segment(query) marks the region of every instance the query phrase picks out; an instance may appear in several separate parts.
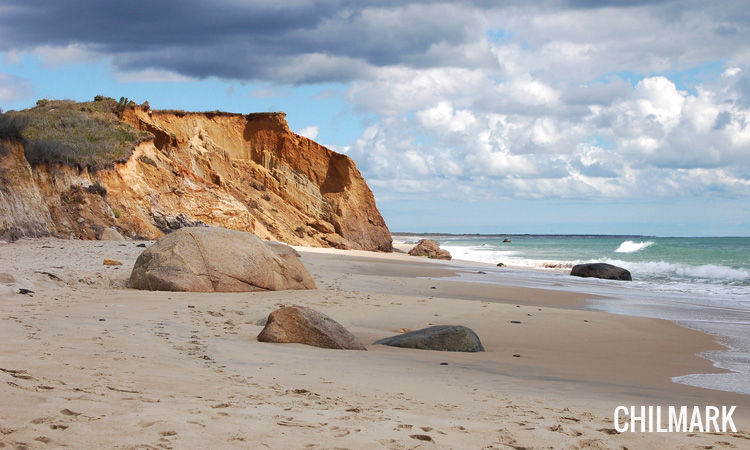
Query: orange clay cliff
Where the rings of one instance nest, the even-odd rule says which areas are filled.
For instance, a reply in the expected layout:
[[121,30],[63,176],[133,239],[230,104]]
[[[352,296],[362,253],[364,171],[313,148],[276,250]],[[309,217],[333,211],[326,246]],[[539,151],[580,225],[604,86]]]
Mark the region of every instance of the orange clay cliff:
[[238,114],[215,112],[198,113],[166,110],[151,110],[145,105],[131,105],[118,112],[115,120],[146,137],[133,143],[129,154],[99,168],[54,161],[29,161],[25,149],[27,143],[22,137],[0,137],[0,237],[6,241],[24,237],[52,236],[89,239],[102,238],[103,231],[113,227],[125,238],[154,239],[182,226],[206,224],[254,233],[262,238],[300,245],[390,252],[393,248],[390,233],[377,207],[372,193],[352,160],[291,131],[283,113]]

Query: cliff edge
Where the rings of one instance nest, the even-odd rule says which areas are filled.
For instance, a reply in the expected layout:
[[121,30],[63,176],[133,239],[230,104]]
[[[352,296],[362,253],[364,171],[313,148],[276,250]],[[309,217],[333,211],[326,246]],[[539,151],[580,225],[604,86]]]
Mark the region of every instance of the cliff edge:
[[[0,237],[6,240],[52,235],[67,238],[97,239],[104,229],[114,227],[125,237],[153,239],[180,227],[207,224],[254,233],[260,237],[296,245],[319,246],[392,252],[391,234],[376,206],[372,193],[352,160],[290,131],[284,113],[237,114],[216,112],[197,113],[167,110],[150,110],[148,105],[118,104],[113,99],[101,98],[94,102],[78,103],[67,101],[47,102],[29,110],[2,114],[0,125]],[[92,137],[92,131],[80,132],[83,123],[88,129],[106,130]],[[29,122],[27,111],[33,111],[36,122]],[[77,140],[67,138],[74,132],[83,135]],[[38,122],[46,135],[32,127]]]

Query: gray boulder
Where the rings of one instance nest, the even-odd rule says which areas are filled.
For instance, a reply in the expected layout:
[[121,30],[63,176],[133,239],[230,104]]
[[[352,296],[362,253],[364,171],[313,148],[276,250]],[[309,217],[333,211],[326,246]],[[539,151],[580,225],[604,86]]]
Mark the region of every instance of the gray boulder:
[[627,270],[607,263],[589,263],[585,264],[580,264],[573,267],[570,274],[571,276],[584,277],[584,278],[589,277],[614,280],[628,281],[632,281],[631,273]]
[[263,329],[257,338],[260,342],[281,343],[297,343],[330,349],[366,350],[364,344],[356,337],[337,322],[323,313],[307,307],[295,305],[282,307],[270,313]]
[[137,289],[168,291],[203,292],[237,292],[296,289],[316,289],[315,283],[309,273],[295,255],[295,251],[278,243],[267,245],[258,237],[248,233],[216,227],[192,227],[180,229],[161,238],[139,256],[131,273],[128,286]]
[[446,325],[438,325],[382,339],[375,342],[374,345],[385,345],[397,347],[427,350],[469,352],[483,352],[484,348],[481,343],[480,339],[474,331],[464,326]]

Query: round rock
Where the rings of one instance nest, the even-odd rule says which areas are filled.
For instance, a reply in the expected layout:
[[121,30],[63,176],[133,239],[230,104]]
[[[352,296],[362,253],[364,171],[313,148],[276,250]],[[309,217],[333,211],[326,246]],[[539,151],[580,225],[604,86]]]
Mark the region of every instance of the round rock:
[[128,285],[132,288],[150,290],[196,292],[237,292],[296,289],[316,289],[315,282],[292,250],[280,244],[267,245],[257,236],[244,232],[216,227],[192,227],[180,229],[164,236],[139,256],[132,271]]

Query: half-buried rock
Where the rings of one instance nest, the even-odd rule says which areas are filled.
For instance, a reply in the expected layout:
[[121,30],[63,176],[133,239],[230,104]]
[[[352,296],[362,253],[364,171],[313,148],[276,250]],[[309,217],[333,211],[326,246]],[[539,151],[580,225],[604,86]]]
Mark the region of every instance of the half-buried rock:
[[270,313],[266,325],[257,338],[260,342],[281,343],[299,343],[328,349],[366,350],[364,344],[356,337],[337,322],[323,313],[307,307],[295,305],[282,307]]
[[185,227],[166,235],[139,256],[132,271],[128,286],[136,289],[193,292],[239,292],[296,289],[316,289],[315,283],[309,273],[298,259],[294,250],[285,245],[276,243],[268,245],[256,236],[248,233],[216,227]]
[[374,345],[385,345],[397,347],[427,350],[467,352],[483,352],[484,348],[481,343],[480,339],[474,331],[464,326],[446,325],[438,325],[382,339],[374,342]]
[[588,263],[576,265],[572,268],[570,275],[584,278],[589,277],[614,280],[628,281],[632,281],[631,273],[627,270],[607,263]]

